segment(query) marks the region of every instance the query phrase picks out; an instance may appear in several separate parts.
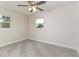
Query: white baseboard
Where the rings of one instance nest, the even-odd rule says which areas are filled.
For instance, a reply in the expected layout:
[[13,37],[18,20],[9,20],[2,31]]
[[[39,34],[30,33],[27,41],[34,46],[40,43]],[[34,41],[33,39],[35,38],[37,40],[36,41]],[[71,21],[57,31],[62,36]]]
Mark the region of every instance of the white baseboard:
[[20,39],[10,42],[0,45],[0,47],[2,47],[12,44],[25,40],[27,40],[25,37],[24,39]]
[[[47,41],[39,40],[35,39],[37,40],[31,39],[30,40],[32,40],[44,43],[54,45],[66,48],[72,49],[76,51],[77,51],[78,55],[79,54],[79,50],[74,47],[72,47],[67,45],[63,45],[58,43],[52,43]],[[25,40],[29,40],[27,38],[23,39],[22,39],[10,42],[0,45],[0,47],[2,47],[12,44]]]
[[54,45],[66,48],[72,49],[76,51],[77,51],[77,54],[79,52],[78,49],[74,48],[76,47],[67,46],[69,45],[64,45],[57,43],[52,43],[47,41],[39,40],[35,39],[37,40],[31,39],[29,40],[32,40],[44,43]]

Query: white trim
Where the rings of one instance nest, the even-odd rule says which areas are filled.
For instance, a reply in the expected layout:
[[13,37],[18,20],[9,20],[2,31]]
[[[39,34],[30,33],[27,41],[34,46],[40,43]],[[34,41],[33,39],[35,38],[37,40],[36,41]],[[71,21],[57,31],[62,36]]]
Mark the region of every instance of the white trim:
[[77,52],[79,56],[79,50],[74,47],[68,46],[69,45],[64,45],[57,43],[53,43],[41,40],[37,40],[36,38],[36,40],[32,39],[28,39],[27,38],[23,39],[17,40],[10,42],[9,42],[5,44],[0,45],[0,47],[2,47],[12,44],[25,40],[32,40],[44,43],[54,45],[66,48],[72,49],[76,51],[77,51]]
[[77,51],[78,55],[79,54],[79,50],[77,48],[66,45],[63,45],[59,43],[53,43],[46,41],[35,39],[37,40],[31,39],[29,40],[32,40],[44,43],[54,45],[66,48],[72,49],[76,51]]
[[2,47],[12,44],[25,40],[28,40],[26,38],[24,39],[20,39],[10,42],[0,45],[0,47]]
[[53,41],[53,43],[46,41],[41,40],[37,39],[36,40],[32,39],[29,40],[32,40],[44,43],[54,45],[66,48],[72,49],[76,51],[79,56],[79,51],[76,47],[72,47],[67,45],[63,45],[59,43],[54,43]]

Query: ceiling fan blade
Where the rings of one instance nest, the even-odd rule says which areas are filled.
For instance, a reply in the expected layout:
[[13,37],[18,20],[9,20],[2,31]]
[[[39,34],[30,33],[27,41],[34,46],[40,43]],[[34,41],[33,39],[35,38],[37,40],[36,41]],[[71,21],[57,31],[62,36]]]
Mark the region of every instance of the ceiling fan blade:
[[41,11],[45,11],[44,10],[38,7],[35,8],[39,10]]
[[36,4],[36,5],[40,5],[46,3],[46,1],[41,1],[37,3]]
[[29,5],[16,5],[18,6],[25,7],[25,6],[29,7]]

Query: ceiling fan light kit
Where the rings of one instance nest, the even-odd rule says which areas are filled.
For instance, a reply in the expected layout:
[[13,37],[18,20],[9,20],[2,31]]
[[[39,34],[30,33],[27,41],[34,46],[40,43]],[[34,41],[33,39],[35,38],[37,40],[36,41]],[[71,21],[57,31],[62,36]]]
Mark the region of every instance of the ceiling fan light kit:
[[36,12],[37,10],[42,11],[44,10],[38,7],[37,6],[41,5],[47,2],[45,1],[41,1],[36,3],[35,1],[26,1],[30,4],[28,5],[20,5],[20,4],[16,6],[25,7],[29,7],[29,11],[32,12]]
[[34,12],[36,11],[36,7],[34,6],[32,7]]
[[31,6],[30,8],[29,6],[29,11],[32,12],[36,12],[36,7],[35,6]]

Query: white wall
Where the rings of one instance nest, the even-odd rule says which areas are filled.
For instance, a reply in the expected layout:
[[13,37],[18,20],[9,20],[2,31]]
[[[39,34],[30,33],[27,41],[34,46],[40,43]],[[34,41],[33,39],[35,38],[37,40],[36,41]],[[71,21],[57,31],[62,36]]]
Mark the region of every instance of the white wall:
[[77,15],[77,48],[79,52],[79,3],[77,3],[77,12],[78,10],[76,17]]
[[[29,38],[35,40],[41,41],[53,44],[53,43],[57,43],[55,44],[68,47],[75,48],[77,48],[75,49],[79,48],[78,44],[79,40],[78,38],[77,40],[77,36],[78,28],[77,30],[78,26],[77,27],[78,23],[79,22],[77,22],[79,18],[76,16],[78,16],[77,12],[78,14],[79,10],[76,9],[78,8],[77,4],[72,4],[74,5],[69,5],[61,7],[59,7],[55,9],[45,12],[42,12],[42,13],[29,16]],[[45,22],[44,24],[44,28],[39,29],[35,27],[35,21],[37,18],[41,18],[39,17],[43,17]]]
[[11,24],[10,28],[0,28],[0,46],[4,45],[18,41],[22,40],[27,39],[27,16],[20,14],[20,13],[9,10],[1,8],[0,9],[0,13],[1,15],[10,16],[11,18]]

